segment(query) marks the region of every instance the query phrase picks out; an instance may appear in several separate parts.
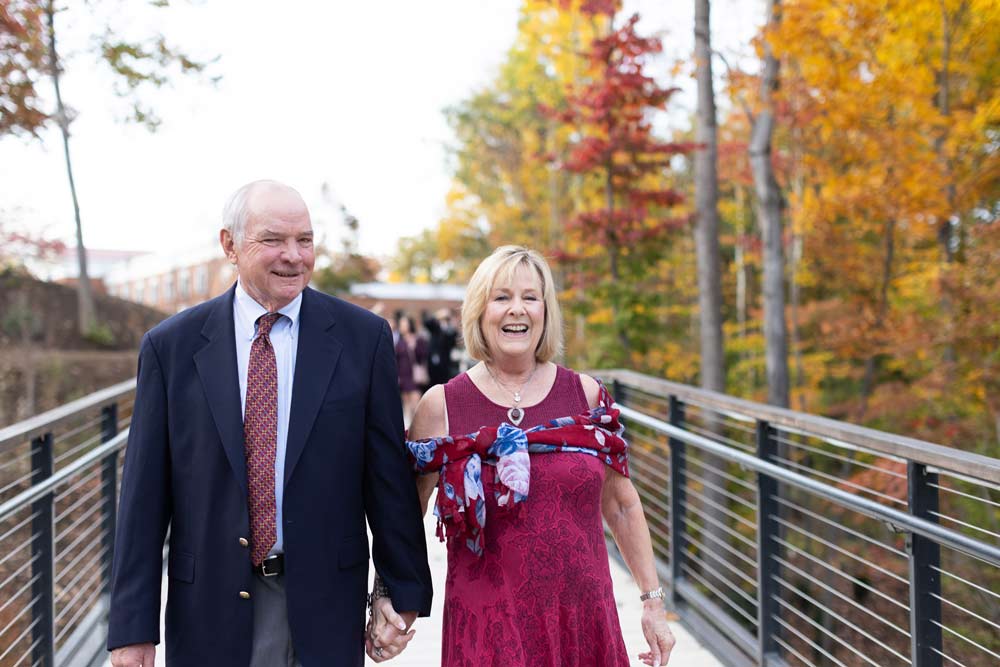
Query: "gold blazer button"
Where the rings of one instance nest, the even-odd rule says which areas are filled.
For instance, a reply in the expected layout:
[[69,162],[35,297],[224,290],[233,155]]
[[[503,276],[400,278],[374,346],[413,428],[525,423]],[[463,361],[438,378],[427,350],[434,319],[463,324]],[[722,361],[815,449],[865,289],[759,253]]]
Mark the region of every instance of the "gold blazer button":
[[245,548],[249,546],[249,543],[247,539],[243,537],[239,537],[238,541],[240,545],[241,546]]
[[250,593],[246,591],[240,591],[239,594],[240,597],[245,600],[250,598]]

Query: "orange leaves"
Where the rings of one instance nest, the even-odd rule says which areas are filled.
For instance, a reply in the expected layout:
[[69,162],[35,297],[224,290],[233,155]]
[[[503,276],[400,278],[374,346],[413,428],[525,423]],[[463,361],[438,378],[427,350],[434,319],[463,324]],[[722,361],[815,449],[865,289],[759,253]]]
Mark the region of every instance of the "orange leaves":
[[38,98],[35,86],[44,71],[46,54],[45,37],[42,11],[38,3],[21,0],[0,0],[0,137],[6,134],[23,134],[34,135],[50,119]]
[[[800,346],[795,361],[804,365],[805,384],[795,391],[845,415],[857,416],[866,362],[874,366],[873,384],[865,415],[883,427],[929,438],[957,438],[968,443],[996,443],[1000,422],[1000,272],[1000,233],[997,220],[1000,192],[1000,152],[995,147],[1000,118],[1000,3],[996,0],[783,0],[780,27],[758,38],[758,46],[766,39],[782,62],[774,160],[795,239],[803,253],[792,274],[800,301],[797,312]],[[748,135],[743,114],[732,114],[720,129],[723,212],[727,219],[743,222],[746,181],[738,143]],[[750,73],[729,73],[730,98],[753,110],[758,82]],[[738,258],[753,257],[740,248]]]

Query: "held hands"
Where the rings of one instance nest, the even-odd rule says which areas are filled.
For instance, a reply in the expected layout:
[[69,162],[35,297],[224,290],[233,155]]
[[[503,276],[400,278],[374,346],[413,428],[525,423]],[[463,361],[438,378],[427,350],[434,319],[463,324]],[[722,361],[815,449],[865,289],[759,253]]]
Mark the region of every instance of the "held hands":
[[417,612],[396,612],[389,597],[380,597],[372,603],[372,614],[366,630],[365,641],[366,653],[376,663],[388,660],[396,656],[404,650],[414,635],[416,630],[408,629],[417,616]]
[[667,664],[670,654],[675,643],[675,639],[668,625],[666,614],[662,601],[658,599],[652,599],[644,602],[641,623],[644,636],[651,649],[647,652],[641,653],[638,657],[644,663],[653,667],[659,667]]
[[154,667],[155,651],[155,647],[153,643],[145,643],[126,646],[114,649],[111,653],[111,663],[112,667]]

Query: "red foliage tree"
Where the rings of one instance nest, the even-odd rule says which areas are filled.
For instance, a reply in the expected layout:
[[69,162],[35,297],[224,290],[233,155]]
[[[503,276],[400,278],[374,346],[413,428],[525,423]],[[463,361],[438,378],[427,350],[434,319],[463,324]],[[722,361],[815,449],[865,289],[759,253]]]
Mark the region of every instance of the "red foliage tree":
[[[640,332],[652,326],[651,294],[640,291],[638,282],[649,279],[667,231],[685,224],[687,220],[665,215],[683,199],[682,195],[667,184],[672,157],[692,151],[694,144],[663,142],[654,136],[650,113],[664,108],[677,89],[663,87],[643,71],[648,60],[663,49],[659,39],[638,36],[635,28],[640,16],[634,15],[622,25],[591,44],[587,55],[592,66],[592,78],[569,92],[565,109],[545,111],[575,129],[579,137],[561,167],[584,176],[597,192],[603,192],[601,205],[579,213],[568,225],[570,251],[560,259],[581,269],[574,273],[587,283],[588,301],[611,307],[611,331],[623,354],[642,347]],[[586,3],[583,11],[606,16],[612,26],[615,2],[593,2]],[[595,248],[602,250],[595,259]]]
[[38,73],[44,66],[45,54],[43,13],[38,3],[15,0],[0,0],[0,135],[26,133],[34,136],[50,117],[42,109],[35,88]]

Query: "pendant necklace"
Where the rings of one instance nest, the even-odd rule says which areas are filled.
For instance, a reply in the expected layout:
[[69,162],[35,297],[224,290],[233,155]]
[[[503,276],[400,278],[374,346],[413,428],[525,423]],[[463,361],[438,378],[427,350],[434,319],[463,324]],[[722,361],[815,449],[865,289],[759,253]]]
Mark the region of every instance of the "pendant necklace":
[[522,398],[521,393],[528,385],[531,381],[539,366],[537,361],[531,373],[518,390],[512,390],[500,381],[490,368],[489,365],[484,363],[486,369],[494,383],[497,387],[511,394],[513,398],[514,405],[508,409],[507,413],[508,419],[514,426],[518,426],[524,418],[524,410],[518,406]]

